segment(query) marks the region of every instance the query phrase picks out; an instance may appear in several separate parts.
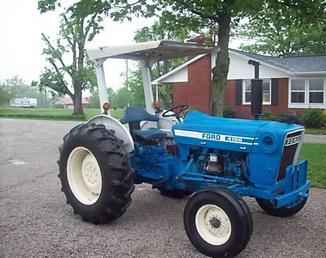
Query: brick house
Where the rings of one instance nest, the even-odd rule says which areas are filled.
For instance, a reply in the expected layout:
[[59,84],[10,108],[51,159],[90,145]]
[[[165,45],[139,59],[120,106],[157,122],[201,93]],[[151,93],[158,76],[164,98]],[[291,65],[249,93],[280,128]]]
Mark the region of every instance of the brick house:
[[[65,96],[61,96],[57,97],[54,103],[56,105],[61,105],[66,109],[73,109],[74,105],[73,106],[73,101],[71,97],[67,95],[63,95]],[[83,107],[84,107],[89,104],[90,97],[82,97],[82,103]]]
[[[224,98],[225,98],[225,105],[235,111],[238,117],[246,118],[250,117],[251,91],[251,81],[254,77],[254,67],[248,64],[249,59],[260,63],[260,79],[263,79],[263,111],[277,114],[287,112],[295,114],[299,114],[308,108],[313,108],[326,109],[326,56],[305,56],[277,57],[254,54],[245,52],[239,50],[229,49],[230,63],[228,77],[228,83]],[[204,112],[210,113],[210,100],[212,80],[212,69],[214,68],[216,55],[213,50],[212,54],[205,54],[197,56],[155,80],[153,84],[173,84],[173,100],[174,104],[187,104]]]

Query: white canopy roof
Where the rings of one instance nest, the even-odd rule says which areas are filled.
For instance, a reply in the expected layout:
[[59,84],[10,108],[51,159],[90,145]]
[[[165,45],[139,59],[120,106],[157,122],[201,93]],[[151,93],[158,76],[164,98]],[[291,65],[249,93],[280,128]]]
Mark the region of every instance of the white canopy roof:
[[154,61],[167,59],[190,56],[195,56],[199,54],[207,53],[211,51],[211,48],[207,47],[200,46],[196,44],[190,43],[185,43],[173,41],[150,41],[152,42],[137,43],[130,45],[120,46],[100,47],[96,49],[90,49],[87,51],[90,59],[94,61],[97,60],[111,58],[141,60]]

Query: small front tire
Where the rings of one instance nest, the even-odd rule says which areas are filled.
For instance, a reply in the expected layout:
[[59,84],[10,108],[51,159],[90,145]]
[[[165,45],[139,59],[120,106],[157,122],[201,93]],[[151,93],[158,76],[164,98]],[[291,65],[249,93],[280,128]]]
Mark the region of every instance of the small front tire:
[[196,193],[191,196],[186,205],[184,212],[184,224],[185,230],[189,239],[196,248],[202,253],[211,257],[232,257],[240,253],[246,246],[249,241],[252,232],[251,215],[248,208],[244,207],[245,203],[241,203],[240,198],[238,196],[226,189],[216,189],[211,191],[201,191]]
[[307,198],[305,198],[300,201],[296,204],[292,206],[288,207],[284,206],[286,207],[277,208],[270,202],[267,200],[256,198],[256,200],[259,206],[268,214],[272,216],[279,217],[290,217],[296,214],[297,213],[303,208],[307,201]]

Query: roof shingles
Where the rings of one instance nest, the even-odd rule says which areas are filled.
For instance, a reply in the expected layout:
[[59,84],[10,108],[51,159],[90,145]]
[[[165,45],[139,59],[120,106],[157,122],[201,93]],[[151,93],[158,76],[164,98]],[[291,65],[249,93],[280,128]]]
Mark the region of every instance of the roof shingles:
[[246,56],[266,63],[275,66],[279,67],[294,73],[311,73],[315,72],[319,73],[324,71],[326,76],[326,56],[294,56],[280,57],[270,56],[255,54],[250,53],[234,49],[230,50]]

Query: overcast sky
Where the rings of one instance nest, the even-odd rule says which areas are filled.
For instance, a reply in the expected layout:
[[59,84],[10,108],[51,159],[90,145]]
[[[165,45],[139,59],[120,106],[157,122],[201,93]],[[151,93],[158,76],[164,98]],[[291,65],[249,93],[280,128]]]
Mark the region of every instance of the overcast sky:
[[[58,31],[58,13],[48,13],[40,15],[37,9],[37,0],[2,0],[0,7],[0,81],[17,75],[27,81],[38,80],[41,72],[46,63],[41,54],[43,46],[41,39],[42,32],[54,38]],[[131,22],[118,23],[110,21],[108,17],[104,23],[104,31],[97,35],[88,47],[93,47],[110,45],[129,44],[133,42],[133,37],[136,30],[144,26],[151,24],[152,20],[147,19],[135,19]],[[125,70],[125,62],[120,60],[108,60],[105,65],[108,86],[115,89],[121,86],[123,79],[121,75]],[[233,41],[231,47],[237,47],[239,42]]]

